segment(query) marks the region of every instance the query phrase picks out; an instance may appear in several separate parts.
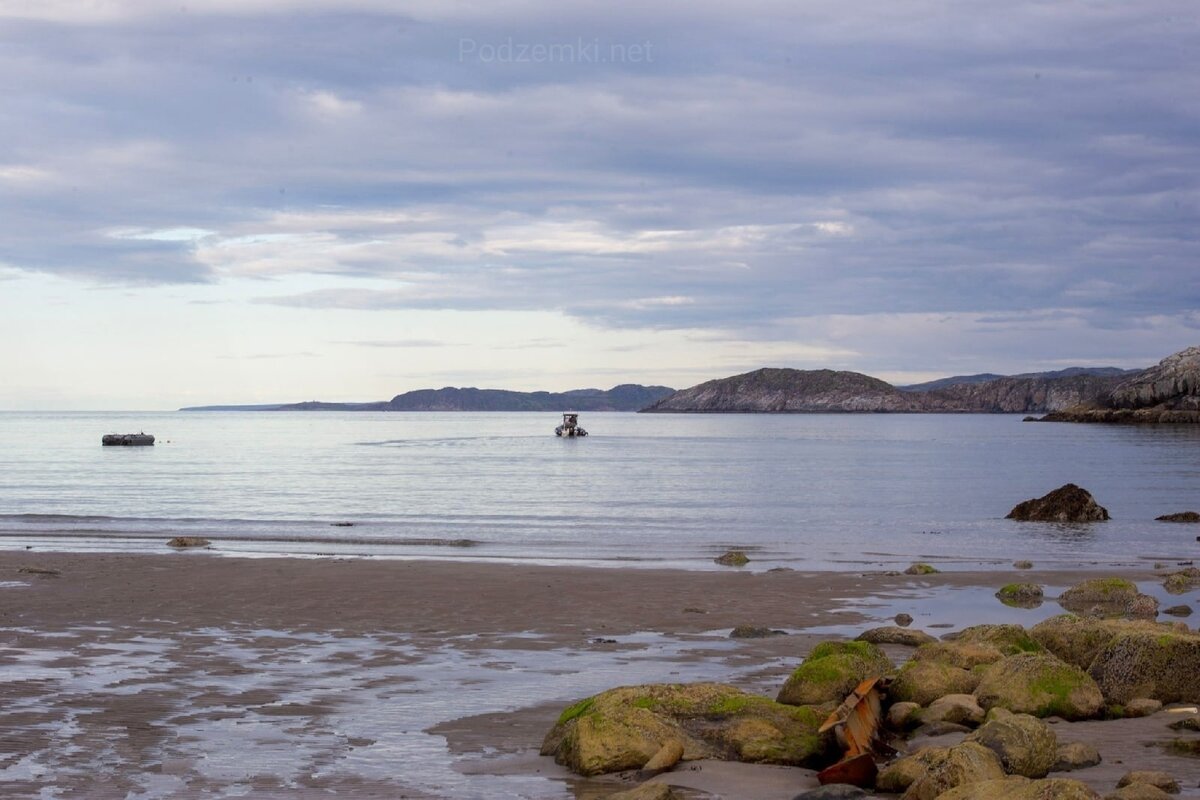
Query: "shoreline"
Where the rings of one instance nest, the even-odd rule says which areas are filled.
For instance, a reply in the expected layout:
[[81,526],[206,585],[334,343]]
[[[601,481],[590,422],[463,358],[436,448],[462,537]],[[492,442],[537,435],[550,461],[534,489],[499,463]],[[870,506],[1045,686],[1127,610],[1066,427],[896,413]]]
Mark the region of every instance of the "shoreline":
[[[442,561],[215,557],[213,553],[111,554],[0,551],[0,737],[21,740],[25,760],[0,762],[0,793],[33,798],[46,783],[93,797],[173,797],[247,790],[255,797],[462,797],[597,798],[617,789],[628,775],[582,780],[535,753],[541,739],[565,704],[620,684],[716,680],[772,695],[811,647],[823,639],[851,637],[906,608],[931,633],[1038,612],[1008,609],[990,596],[1000,585],[1020,579],[1063,587],[1096,571],[1002,569],[917,576],[846,572],[762,572],[562,567]],[[789,798],[814,780],[808,770],[703,762],[662,777],[731,798]],[[791,634],[750,640],[729,639],[729,629],[742,623],[782,629]],[[1141,582],[1157,580],[1152,570],[1113,570]],[[95,794],[97,770],[113,794]],[[889,645],[888,654],[901,661],[910,650]],[[1061,612],[1051,600],[1040,614]]]

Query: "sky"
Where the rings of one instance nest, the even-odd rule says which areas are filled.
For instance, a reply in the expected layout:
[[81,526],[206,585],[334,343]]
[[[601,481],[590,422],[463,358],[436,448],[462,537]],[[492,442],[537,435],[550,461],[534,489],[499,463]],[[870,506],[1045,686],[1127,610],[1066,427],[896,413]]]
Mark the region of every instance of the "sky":
[[0,409],[164,409],[203,403],[378,400],[412,389],[446,385],[558,390],[633,382],[681,387],[763,366],[854,369],[899,383],[974,372],[1012,373],[1079,365],[1145,366],[1200,340],[1200,6],[1190,0],[935,1],[594,2],[403,0],[0,0]]

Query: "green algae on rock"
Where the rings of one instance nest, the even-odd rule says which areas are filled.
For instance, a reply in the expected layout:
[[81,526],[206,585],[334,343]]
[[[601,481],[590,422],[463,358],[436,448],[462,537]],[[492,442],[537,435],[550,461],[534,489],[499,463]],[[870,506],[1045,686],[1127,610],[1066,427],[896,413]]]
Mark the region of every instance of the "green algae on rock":
[[924,769],[903,794],[902,800],[935,800],[954,788],[984,781],[1002,779],[1005,774],[1000,760],[990,749],[973,742],[964,742],[940,752],[934,752],[925,760]]
[[684,760],[710,758],[802,766],[822,766],[830,759],[831,738],[817,732],[824,715],[811,708],[783,705],[724,684],[703,683],[695,684],[656,684],[614,688],[566,708],[545,738],[540,751],[579,774],[588,776],[644,767],[670,740],[682,743]]
[[1099,800],[1099,795],[1085,784],[1077,780],[1056,778],[1052,779],[1031,780],[1020,776],[1011,776],[1002,779],[966,784],[941,795],[938,800]]
[[1124,613],[1125,609],[1139,594],[1136,584],[1126,579],[1114,577],[1087,579],[1063,592],[1058,601],[1067,610],[1079,613],[1098,611],[1100,615],[1119,614]]
[[985,624],[965,628],[954,637],[953,642],[962,645],[982,645],[994,647],[1006,656],[1029,652],[1042,652],[1045,648],[1033,638],[1025,628],[1016,624]]
[[1037,717],[1056,715],[1069,720],[1089,719],[1095,717],[1103,705],[1104,698],[1094,679],[1078,667],[1064,662],[1049,654],[1027,653],[1008,657],[985,668],[974,694],[985,709],[999,707],[1017,713],[1030,714]]
[[1032,778],[1044,778],[1056,764],[1058,753],[1057,736],[1044,721],[1027,714],[1000,714],[995,715],[967,737],[966,741],[974,741],[987,747],[999,757],[1007,773]]
[[889,695],[893,700],[914,702],[926,706],[943,696],[955,694],[971,694],[979,683],[979,675],[965,669],[934,660],[921,660],[914,657],[902,666],[889,689]]
[[1088,669],[1109,702],[1124,703],[1135,698],[1148,698],[1164,702],[1200,702],[1200,655],[1200,634],[1163,625],[1147,625],[1118,630],[1098,651]]
[[892,674],[895,670],[890,659],[875,645],[868,642],[855,641],[851,642],[825,642],[817,645],[788,679],[777,696],[777,702],[792,705],[817,705],[830,702],[839,703],[863,680]]

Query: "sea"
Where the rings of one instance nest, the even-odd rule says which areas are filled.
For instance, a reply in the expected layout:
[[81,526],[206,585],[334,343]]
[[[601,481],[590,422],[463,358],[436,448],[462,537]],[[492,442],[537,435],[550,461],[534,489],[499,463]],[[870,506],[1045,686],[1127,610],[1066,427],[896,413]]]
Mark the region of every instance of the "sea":
[[[599,566],[722,569],[713,559],[728,549],[743,549],[751,560],[745,569],[851,570],[898,569],[920,559],[950,570],[1007,564],[1019,558],[1072,569],[1189,560],[1200,554],[1200,526],[1155,522],[1157,515],[1200,508],[1200,426],[1106,426],[1024,422],[1014,415],[660,415],[589,412],[579,421],[592,435],[578,439],[556,439],[557,415],[536,413],[284,412],[0,412],[0,548],[65,551],[166,552],[166,540],[181,535],[209,538],[213,553],[241,556],[345,557],[466,560]],[[1071,481],[1089,489],[1114,519],[1084,526],[1006,521],[1013,505]],[[158,437],[154,447],[101,447],[103,434],[143,431]]]

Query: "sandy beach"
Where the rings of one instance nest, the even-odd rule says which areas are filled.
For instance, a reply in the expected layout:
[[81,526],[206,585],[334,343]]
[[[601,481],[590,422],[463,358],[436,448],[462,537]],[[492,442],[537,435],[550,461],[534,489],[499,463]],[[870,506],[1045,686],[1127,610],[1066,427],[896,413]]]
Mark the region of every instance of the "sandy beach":
[[[1035,622],[1061,610],[1051,601],[1034,611],[1005,608],[990,595],[1017,571],[946,573],[921,577],[864,573],[633,570],[361,559],[227,558],[204,552],[124,555],[0,552],[0,701],[0,794],[32,798],[51,786],[59,797],[410,797],[601,797],[625,778],[577,780],[536,750],[564,705],[607,688],[632,683],[719,680],[771,696],[815,641],[855,635],[906,608],[932,634],[979,622]],[[1073,774],[1107,791],[1124,768],[1153,764],[1168,770],[1195,796],[1200,763],[1142,746],[1163,735],[1163,724],[1150,719],[1072,724],[1068,738],[1092,741],[1107,756],[1104,765]],[[659,778],[720,797],[788,798],[816,782],[807,770],[701,762]],[[791,634],[756,640],[730,640],[728,630],[742,623],[780,629]],[[1081,574],[1033,571],[1022,573],[1048,586],[1068,586]],[[1148,571],[1125,576],[1148,583],[1155,577]],[[907,657],[906,647],[888,646],[894,659]]]

